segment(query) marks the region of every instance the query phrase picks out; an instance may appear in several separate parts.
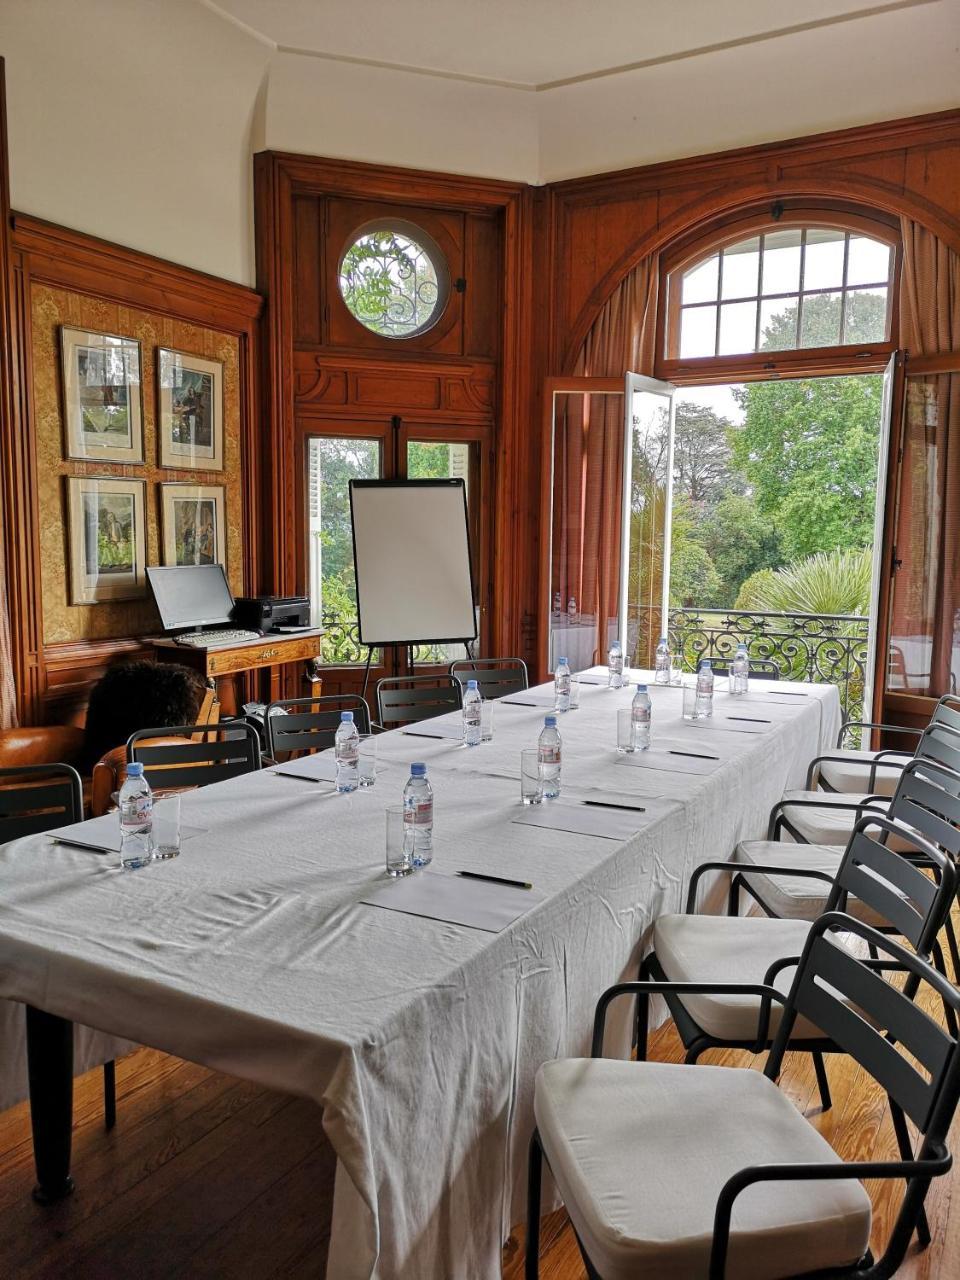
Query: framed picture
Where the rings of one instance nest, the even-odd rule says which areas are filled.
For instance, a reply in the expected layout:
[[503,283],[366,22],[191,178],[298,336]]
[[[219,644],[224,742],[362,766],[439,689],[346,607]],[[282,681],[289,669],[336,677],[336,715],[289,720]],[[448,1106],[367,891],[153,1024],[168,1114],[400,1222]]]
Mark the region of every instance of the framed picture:
[[146,554],[145,515],[146,486],[144,480],[110,477],[85,476],[65,478],[67,483],[71,603],[76,605],[139,598],[146,594],[145,563]]
[[162,519],[162,544],[163,564],[170,566],[218,564],[226,565],[225,512],[225,487],[219,485],[205,486],[177,483],[160,484]]
[[67,458],[125,463],[144,463],[140,343],[133,339],[62,326],[60,331],[64,394],[65,450]]
[[173,468],[219,471],[223,469],[223,366],[221,362],[161,348],[158,355],[158,369],[160,466]]

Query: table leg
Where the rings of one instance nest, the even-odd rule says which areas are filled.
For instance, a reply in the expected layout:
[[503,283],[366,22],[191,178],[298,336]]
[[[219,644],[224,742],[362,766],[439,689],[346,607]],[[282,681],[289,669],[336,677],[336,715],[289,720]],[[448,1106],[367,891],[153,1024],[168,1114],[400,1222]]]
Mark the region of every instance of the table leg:
[[73,1023],[27,1005],[26,1011],[29,1088],[35,1164],[38,1181],[32,1195],[39,1204],[51,1204],[70,1194],[75,1187],[70,1172],[73,1101]]

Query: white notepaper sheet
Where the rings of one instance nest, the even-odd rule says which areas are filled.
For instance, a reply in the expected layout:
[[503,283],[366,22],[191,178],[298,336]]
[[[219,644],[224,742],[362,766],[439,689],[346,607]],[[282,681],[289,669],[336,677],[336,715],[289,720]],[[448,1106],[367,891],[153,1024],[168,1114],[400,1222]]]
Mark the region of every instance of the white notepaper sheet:
[[470,879],[430,868],[382,883],[360,900],[364,904],[496,933],[501,931],[544,899],[544,894],[534,889],[524,889],[512,885],[483,880]]
[[679,748],[674,752],[666,748],[652,747],[650,749],[619,755],[615,765],[657,770],[672,773],[705,776],[715,771],[723,762],[719,759],[707,759],[694,755],[682,753]]
[[537,806],[528,806],[511,821],[515,824],[541,827],[583,835],[625,841],[647,824],[642,813],[633,806],[628,810],[581,804],[571,804],[560,801],[549,801]]
[[[60,828],[48,834],[52,840],[102,853],[120,852],[119,812],[112,812],[93,819]],[[181,843],[206,832],[205,828],[194,827],[181,823]],[[163,804],[162,800],[156,803]]]
[[449,739],[459,741],[463,739],[463,726],[443,725],[432,725],[427,721],[417,723],[403,729],[402,733],[407,736],[443,739]]

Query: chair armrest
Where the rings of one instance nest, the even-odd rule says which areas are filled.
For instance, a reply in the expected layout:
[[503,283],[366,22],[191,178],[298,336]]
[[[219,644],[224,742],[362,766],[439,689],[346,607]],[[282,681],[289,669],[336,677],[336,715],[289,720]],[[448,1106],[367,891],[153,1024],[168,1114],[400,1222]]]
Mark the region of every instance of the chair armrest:
[[842,747],[844,737],[848,729],[859,728],[879,729],[886,732],[907,734],[919,738],[924,731],[899,725],[893,725],[879,722],[849,721],[842,725],[838,735],[837,746]]
[[715,861],[701,864],[692,872],[684,914],[692,915],[696,913],[696,893],[701,877],[709,871],[744,874],[752,870],[756,874],[782,874],[802,876],[823,880],[832,886],[835,880],[829,873],[810,869],[797,870],[794,866],[753,868],[748,864],[729,861]]
[[840,1179],[901,1179],[917,1177],[930,1178],[945,1175],[952,1168],[952,1157],[945,1146],[937,1143],[934,1157],[909,1160],[871,1161],[834,1164],[786,1163],[747,1167],[731,1176],[721,1190],[716,1206],[709,1274],[709,1280],[724,1280],[732,1211],[737,1196],[745,1189],[760,1182],[811,1181],[830,1181]]
[[869,794],[860,801],[837,801],[832,799],[800,798],[789,800],[782,799],[773,806],[769,818],[767,840],[776,841],[780,826],[785,817],[784,810],[791,808],[806,808],[822,809],[826,807],[837,810],[854,812],[859,814],[883,804],[888,809],[892,798]]
[[761,1025],[765,1028],[768,1022],[770,1001],[775,1000],[781,1004],[786,1004],[786,996],[775,988],[763,984],[706,982],[678,982],[641,980],[619,983],[607,989],[599,998],[596,1009],[591,1050],[591,1057],[601,1057],[607,1008],[613,1000],[623,995],[632,995],[640,999],[648,999],[650,995],[663,994],[737,994],[758,996],[761,1000]]

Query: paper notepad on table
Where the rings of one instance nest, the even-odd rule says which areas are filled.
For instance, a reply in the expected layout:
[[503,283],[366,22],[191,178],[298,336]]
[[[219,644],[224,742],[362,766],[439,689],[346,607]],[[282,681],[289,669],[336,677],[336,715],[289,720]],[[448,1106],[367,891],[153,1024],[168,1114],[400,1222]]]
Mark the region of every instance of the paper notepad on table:
[[[306,756],[289,761],[269,770],[277,775],[302,778],[314,781],[336,781],[337,769],[335,756],[331,753]],[[381,767],[378,763],[378,772]]]
[[[72,824],[48,833],[52,840],[68,845],[73,845],[100,852],[119,852],[121,844],[118,813],[114,812],[80,823]],[[181,823],[180,835],[182,842],[204,833],[206,829],[191,826]],[[155,808],[159,808],[165,801],[161,800],[156,802]]]
[[553,710],[556,704],[554,696],[518,694],[503,697],[498,700],[501,704],[542,708]]
[[622,755],[614,762],[618,766],[628,766],[689,775],[707,775],[718,769],[723,762],[717,758],[705,758],[706,752],[702,756],[693,754],[693,747],[689,750],[677,748],[674,752],[667,748],[652,748]]
[[534,889],[528,890],[505,884],[470,879],[428,868],[382,884],[360,900],[363,904],[491,932],[499,932],[544,899],[544,894]]
[[580,804],[568,804],[561,801],[549,801],[537,806],[530,806],[512,820],[513,823],[564,831],[570,833],[624,841],[648,824],[644,815],[632,806],[627,810]]
[[462,724],[431,725],[429,721],[423,721],[402,729],[403,734],[409,736],[456,740],[462,741],[464,732]]

